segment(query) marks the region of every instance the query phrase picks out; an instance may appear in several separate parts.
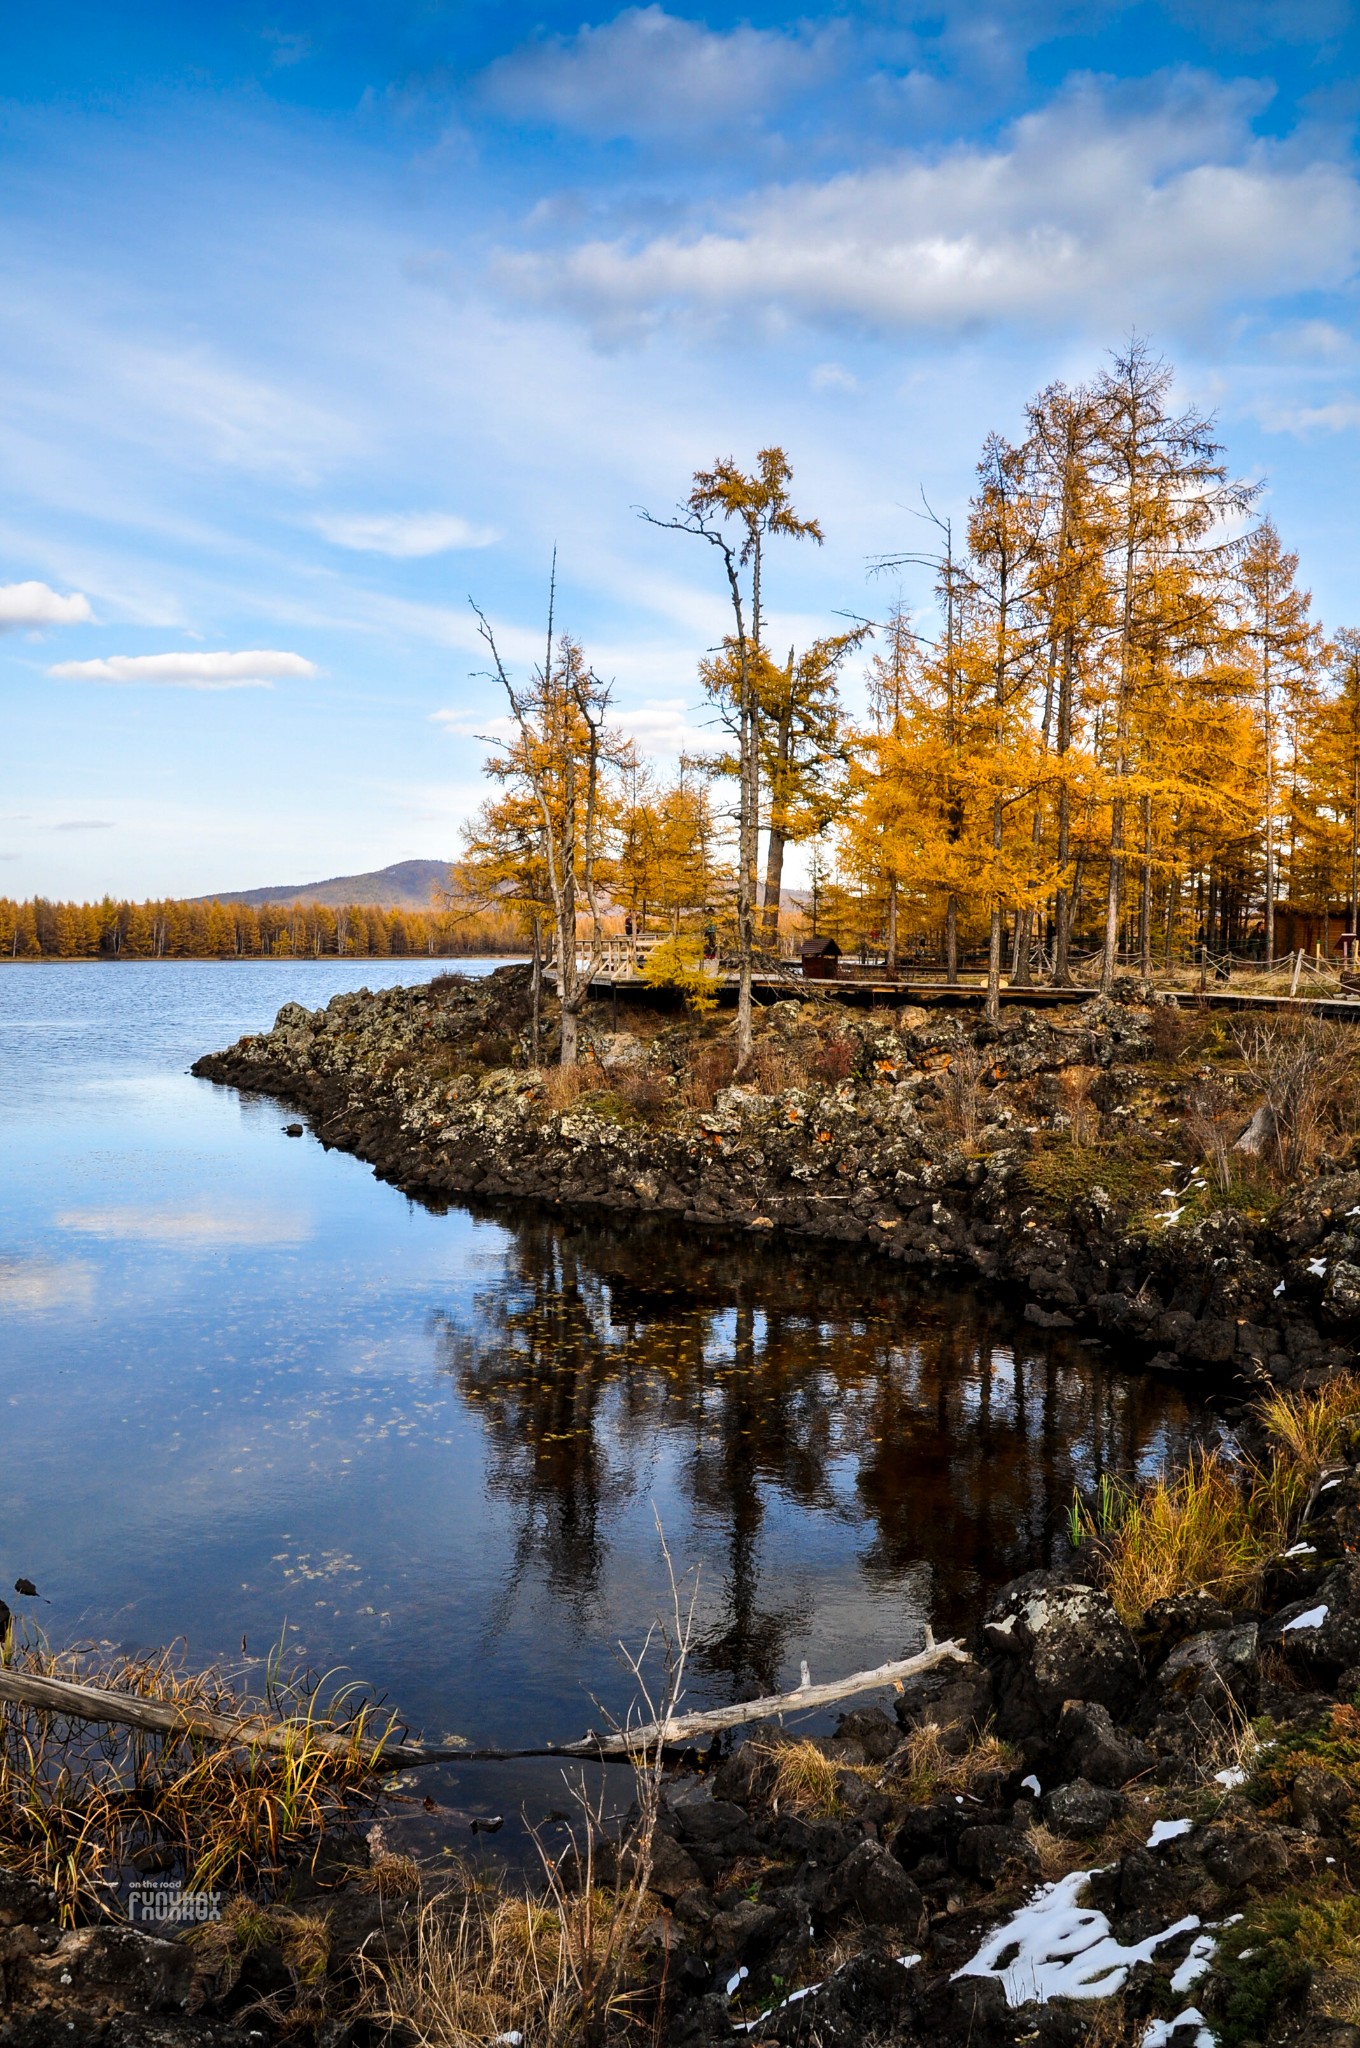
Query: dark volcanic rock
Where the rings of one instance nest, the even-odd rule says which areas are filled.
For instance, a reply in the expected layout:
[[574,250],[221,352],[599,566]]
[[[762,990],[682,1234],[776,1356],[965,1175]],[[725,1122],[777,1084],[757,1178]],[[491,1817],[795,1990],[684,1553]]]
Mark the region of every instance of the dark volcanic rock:
[[979,1654],[992,1675],[997,1700],[996,1727],[1004,1737],[1053,1728],[1067,1700],[1079,1700],[1109,1707],[1125,1706],[1140,1687],[1141,1671],[1137,1648],[1105,1593],[1052,1572],[1030,1573],[1003,1589],[988,1609],[980,1635]]

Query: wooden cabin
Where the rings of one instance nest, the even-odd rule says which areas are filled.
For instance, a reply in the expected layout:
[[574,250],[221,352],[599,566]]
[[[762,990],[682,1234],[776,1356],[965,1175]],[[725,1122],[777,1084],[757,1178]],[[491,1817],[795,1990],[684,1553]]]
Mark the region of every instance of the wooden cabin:
[[840,948],[834,939],[829,937],[816,937],[804,941],[801,946],[800,953],[803,978],[811,979],[829,979],[837,977]]

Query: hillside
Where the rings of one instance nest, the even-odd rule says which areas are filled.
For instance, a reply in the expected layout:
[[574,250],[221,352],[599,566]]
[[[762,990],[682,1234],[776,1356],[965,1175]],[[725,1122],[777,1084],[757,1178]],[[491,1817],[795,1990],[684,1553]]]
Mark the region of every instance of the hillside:
[[250,890],[215,892],[197,900],[256,906],[272,903],[306,903],[336,907],[356,904],[413,910],[430,908],[438,892],[449,887],[449,862],[414,859],[395,863],[377,871],[294,885],[272,885]]

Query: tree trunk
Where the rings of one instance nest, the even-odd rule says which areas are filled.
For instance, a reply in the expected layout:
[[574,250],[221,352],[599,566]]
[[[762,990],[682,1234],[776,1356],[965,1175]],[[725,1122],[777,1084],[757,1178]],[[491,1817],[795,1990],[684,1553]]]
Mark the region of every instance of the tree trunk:
[[1105,926],[1104,954],[1101,973],[1101,988],[1108,992],[1113,983],[1118,953],[1123,863],[1124,799],[1116,798],[1112,807],[1109,877]]
[[1150,798],[1144,797],[1142,801],[1143,835],[1139,924],[1140,972],[1145,980],[1150,977],[1151,967],[1152,830],[1152,811]]
[[946,964],[948,985],[955,986],[958,982],[958,942],[957,919],[957,897],[952,893],[948,898],[946,912]]
[[1002,913],[1000,908],[994,908],[991,914],[986,1004],[986,1018],[993,1024],[999,1023],[1000,1009],[1000,973],[1002,949]]

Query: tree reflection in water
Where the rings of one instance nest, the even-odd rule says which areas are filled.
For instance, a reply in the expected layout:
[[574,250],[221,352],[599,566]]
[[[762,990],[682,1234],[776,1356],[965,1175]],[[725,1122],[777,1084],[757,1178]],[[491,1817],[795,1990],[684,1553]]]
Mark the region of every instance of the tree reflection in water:
[[858,1570],[881,1588],[914,1581],[938,1630],[966,1625],[989,1588],[1057,1554],[1074,1483],[1089,1487],[1104,1473],[1145,1474],[1181,1457],[1208,1420],[1173,1383],[1120,1368],[1064,1332],[1038,1332],[1009,1310],[961,1288],[930,1288],[855,1250],[734,1241],[656,1225],[571,1224],[535,1215],[512,1224],[503,1266],[464,1322],[445,1318],[439,1332],[442,1360],[487,1433],[489,1488],[514,1506],[518,1530],[507,1603],[526,1573],[538,1572],[580,1628],[595,1605],[613,1523],[648,1481],[659,1447],[679,1466],[681,1491],[707,1532],[721,1531],[725,1583],[695,1661],[711,1675],[705,1691],[734,1696],[775,1687],[806,1618],[803,1600],[777,1583],[763,1543],[769,1515],[827,1517],[863,1530]]

